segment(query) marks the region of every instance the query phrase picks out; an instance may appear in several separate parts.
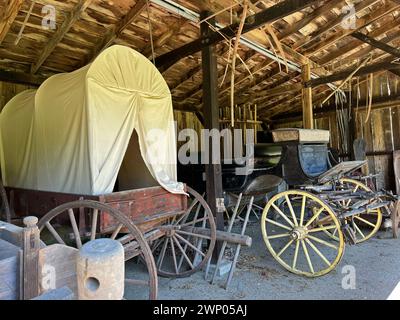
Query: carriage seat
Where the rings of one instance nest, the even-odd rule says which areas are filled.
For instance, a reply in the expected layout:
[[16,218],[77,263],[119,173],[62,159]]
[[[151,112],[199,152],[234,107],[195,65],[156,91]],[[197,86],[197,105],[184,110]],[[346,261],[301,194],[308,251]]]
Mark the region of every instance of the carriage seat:
[[250,182],[245,188],[242,193],[243,193],[243,196],[251,196],[264,195],[275,190],[282,184],[284,180],[278,176],[266,174],[267,175],[262,175],[257,177]]

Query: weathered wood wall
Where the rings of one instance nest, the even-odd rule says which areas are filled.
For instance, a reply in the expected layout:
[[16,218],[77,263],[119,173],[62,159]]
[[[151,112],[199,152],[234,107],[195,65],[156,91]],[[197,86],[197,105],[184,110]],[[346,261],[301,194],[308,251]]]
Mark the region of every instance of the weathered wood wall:
[[23,91],[29,89],[34,88],[29,86],[25,85],[10,83],[4,82],[0,82],[0,111],[1,111],[8,101],[12,99],[14,96]]

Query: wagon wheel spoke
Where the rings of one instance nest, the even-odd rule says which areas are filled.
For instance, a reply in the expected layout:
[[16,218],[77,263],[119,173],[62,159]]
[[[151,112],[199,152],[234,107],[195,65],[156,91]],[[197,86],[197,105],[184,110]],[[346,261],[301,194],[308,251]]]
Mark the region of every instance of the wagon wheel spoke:
[[158,268],[161,268],[162,264],[162,263],[164,260],[165,253],[167,248],[167,239],[164,239],[163,245],[160,255],[159,254],[157,262],[156,264]]
[[273,202],[272,205],[272,206],[275,210],[289,225],[289,226],[294,227],[294,223],[291,221],[290,220],[281,210],[281,209],[277,207]]
[[357,225],[358,224],[352,223],[352,226],[353,224],[355,231],[356,229],[356,233],[359,233],[364,240],[366,237],[364,234]]
[[292,244],[294,240],[290,240],[277,254],[277,257],[280,257],[290,246]]
[[292,269],[296,270],[297,261],[298,257],[299,247],[300,243],[298,240],[296,243],[295,251],[292,264]]
[[328,267],[332,265],[331,264],[329,261],[321,252],[310,240],[306,238],[305,240],[309,245],[317,254],[327,265]]
[[72,226],[75,239],[77,247],[78,247],[79,250],[82,246],[82,243],[80,234],[75,217],[73,209],[68,209],[68,213],[70,221]]
[[362,216],[354,216],[355,219],[359,220],[368,225],[374,228],[375,226],[374,224],[363,218],[360,217]]
[[[192,269],[194,269],[195,268],[188,256],[187,257],[186,250],[183,249],[179,242],[176,238],[176,237],[173,236],[172,238],[176,244],[181,253],[183,258],[185,259]],[[180,266],[178,266],[178,270],[180,267]],[[181,265],[181,263],[179,264]]]
[[324,208],[322,207],[316,211],[310,220],[309,219],[305,225],[305,227],[307,227],[311,225],[319,216],[324,210]]
[[313,274],[315,273],[312,262],[311,261],[309,253],[304,240],[300,240],[301,244],[302,244],[303,250],[307,260],[311,273]]
[[295,226],[299,225],[298,224],[297,218],[294,211],[293,207],[288,195],[285,195],[286,202],[289,208],[290,214],[291,212],[292,219],[294,223]]
[[284,229],[287,230],[291,231],[292,229],[287,226],[275,221],[268,218],[265,218],[265,222],[266,221],[274,225]]
[[95,240],[97,231],[97,224],[99,212],[98,209],[94,209],[92,219],[91,231],[90,238],[91,241]]
[[314,241],[324,245],[333,249],[336,250],[338,249],[338,246],[334,244],[332,244],[326,241],[316,237],[309,235],[308,234],[308,238],[313,240]]
[[270,240],[272,239],[276,239],[280,238],[289,237],[290,235],[289,233],[286,233],[282,234],[278,234],[271,236],[266,237]]
[[59,244],[67,245],[65,243],[58,233],[50,223],[48,220],[45,224],[46,227],[50,232]]
[[312,233],[321,231],[328,230],[337,229],[337,226],[335,225],[331,225],[327,226],[319,227],[311,229],[310,230],[309,228],[308,233]]
[[205,254],[199,249],[191,243],[184,238],[178,234],[175,234],[176,238],[177,238],[183,242],[192,249],[202,256],[205,257]]

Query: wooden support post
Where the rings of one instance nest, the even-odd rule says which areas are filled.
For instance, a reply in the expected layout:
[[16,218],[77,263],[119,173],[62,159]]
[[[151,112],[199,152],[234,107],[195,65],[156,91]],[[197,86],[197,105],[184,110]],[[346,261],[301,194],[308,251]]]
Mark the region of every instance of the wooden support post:
[[[312,88],[303,88],[302,90],[303,114],[303,125],[304,129],[313,129],[314,127],[313,111],[312,98]],[[302,73],[303,83],[307,83],[306,82],[311,80],[311,71],[310,64],[305,64],[302,69]]]
[[[217,61],[215,53],[215,45],[211,45],[202,48],[203,88],[203,101],[205,128],[210,130],[215,129],[219,130],[218,84],[218,78]],[[220,150],[213,150],[213,146],[212,141],[209,141],[209,155],[208,164],[205,165],[207,202],[216,218],[217,230],[224,230],[224,211],[223,202],[222,179],[221,164],[212,164],[212,156],[214,152],[220,154]],[[207,23],[201,23],[201,36],[205,37],[212,31]],[[216,252],[214,257],[218,257],[219,252],[222,244],[217,241]],[[209,12],[205,11],[201,13],[201,21],[209,16]],[[215,21],[213,17],[208,22],[214,25]]]
[[35,217],[26,217],[23,221],[26,226],[23,231],[23,299],[28,300],[37,297],[39,294],[39,261],[40,239],[40,232],[37,226],[38,219]]

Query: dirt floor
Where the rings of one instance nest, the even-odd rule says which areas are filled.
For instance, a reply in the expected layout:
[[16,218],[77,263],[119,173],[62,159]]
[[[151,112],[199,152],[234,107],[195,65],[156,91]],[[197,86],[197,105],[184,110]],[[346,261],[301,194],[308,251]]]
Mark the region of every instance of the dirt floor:
[[[390,239],[391,232],[379,232],[377,236],[365,243],[354,246],[347,245],[342,261],[335,270],[322,277],[310,279],[290,273],[282,267],[271,257],[264,244],[258,224],[248,226],[247,234],[253,237],[253,247],[242,249],[236,271],[230,286],[226,291],[223,287],[226,278],[217,280],[214,286],[204,279],[204,272],[199,272],[186,279],[171,279],[159,278],[159,291],[158,298],[168,300],[194,299],[207,300],[219,299],[226,300],[255,299],[308,299],[312,300],[327,299],[386,299],[400,281],[400,239]],[[342,280],[348,274],[346,266],[354,266],[355,274],[355,289],[343,289]],[[143,298],[143,291],[135,287],[126,286],[126,299],[134,299]],[[131,263],[127,265],[127,273],[133,273],[132,268],[138,268]]]

